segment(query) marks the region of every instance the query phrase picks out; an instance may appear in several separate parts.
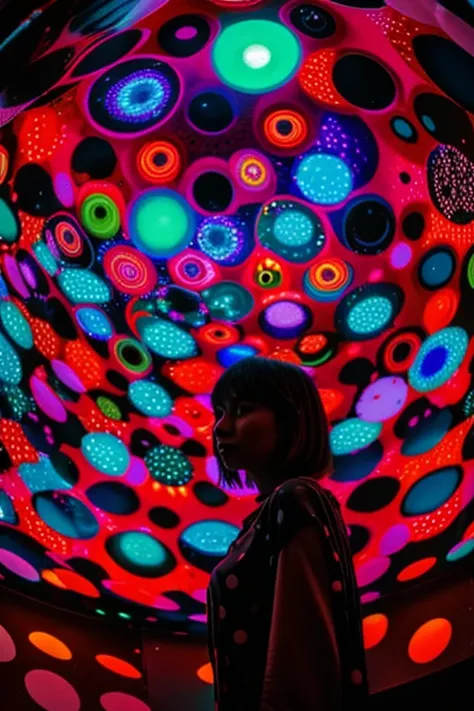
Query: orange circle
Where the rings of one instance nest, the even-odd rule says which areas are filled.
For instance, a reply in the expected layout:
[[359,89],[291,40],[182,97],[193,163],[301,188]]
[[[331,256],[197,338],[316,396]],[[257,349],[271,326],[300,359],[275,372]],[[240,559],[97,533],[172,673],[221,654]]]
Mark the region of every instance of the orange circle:
[[137,159],[137,167],[141,177],[149,182],[156,184],[165,184],[174,180],[178,175],[181,169],[182,160],[178,149],[169,141],[160,140],[147,143],[143,145],[138,154]]
[[423,314],[423,324],[428,333],[432,334],[445,327],[452,321],[457,309],[459,300],[457,295],[451,288],[445,288],[433,294],[426,304]]
[[100,593],[92,583],[82,576],[72,571],[57,568],[49,571],[46,570],[42,572],[42,578],[51,584],[64,589],[89,597],[96,598],[100,597]]
[[408,646],[408,655],[413,662],[420,664],[429,663],[441,655],[447,647],[452,637],[452,625],[446,618],[435,618],[420,626],[411,639]]
[[382,641],[386,634],[388,629],[388,618],[382,614],[373,614],[364,618],[362,622],[363,630],[364,648],[369,649],[377,645]]
[[116,657],[108,655],[96,655],[95,659],[100,665],[116,674],[129,678],[137,679],[142,677],[141,672],[132,665],[125,661]]
[[416,578],[422,575],[432,568],[436,563],[436,557],[430,557],[415,562],[409,565],[402,570],[397,576],[397,580],[403,582],[411,580]]
[[40,632],[32,632],[28,638],[31,643],[42,652],[57,659],[64,660],[69,660],[72,658],[72,654],[69,648],[65,644],[55,637],[46,633]]
[[196,673],[199,679],[204,682],[208,684],[213,684],[214,678],[212,667],[211,663],[207,663],[199,668]]
[[294,148],[302,144],[308,136],[309,130],[307,120],[300,112],[289,109],[281,109],[272,112],[266,117],[263,124],[264,135],[271,144],[281,148]]

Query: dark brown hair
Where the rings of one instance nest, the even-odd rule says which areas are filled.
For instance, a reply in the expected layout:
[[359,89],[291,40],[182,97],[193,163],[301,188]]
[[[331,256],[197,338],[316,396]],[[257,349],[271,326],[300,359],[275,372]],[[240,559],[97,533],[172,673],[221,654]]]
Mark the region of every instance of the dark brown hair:
[[[274,412],[277,425],[279,446],[276,460],[285,462],[286,479],[301,476],[311,476],[318,480],[326,475],[332,468],[332,458],[329,441],[328,423],[318,390],[309,375],[301,367],[282,361],[253,356],[242,359],[228,368],[221,376],[215,386],[211,398],[214,412],[233,398],[254,402],[269,408]],[[243,486],[239,472],[227,469],[217,449],[214,435],[214,450],[219,470],[219,483],[234,488]],[[247,478],[246,485],[252,483]]]

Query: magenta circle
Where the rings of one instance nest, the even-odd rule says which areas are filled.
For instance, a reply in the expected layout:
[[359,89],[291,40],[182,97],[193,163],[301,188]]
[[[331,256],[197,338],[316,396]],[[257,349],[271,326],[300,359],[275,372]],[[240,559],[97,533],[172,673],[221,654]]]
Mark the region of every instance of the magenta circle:
[[6,549],[0,549],[0,563],[4,565],[9,571],[31,582],[38,582],[40,578],[38,571],[28,562],[16,554]]
[[376,557],[368,561],[359,567],[356,571],[357,582],[359,587],[365,587],[381,577],[389,569],[391,561],[386,557]]
[[47,711],[78,711],[81,707],[81,702],[77,693],[70,683],[60,676],[52,672],[44,670],[34,670],[25,675],[25,685],[28,692],[32,699],[40,706]]

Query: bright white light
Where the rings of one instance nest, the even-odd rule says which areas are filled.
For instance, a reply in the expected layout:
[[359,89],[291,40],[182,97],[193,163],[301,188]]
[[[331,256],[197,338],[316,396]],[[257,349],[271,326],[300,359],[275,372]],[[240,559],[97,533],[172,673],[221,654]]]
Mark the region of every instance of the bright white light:
[[259,69],[267,66],[271,59],[271,52],[266,46],[258,44],[254,44],[249,46],[244,50],[243,59],[246,65],[253,69]]

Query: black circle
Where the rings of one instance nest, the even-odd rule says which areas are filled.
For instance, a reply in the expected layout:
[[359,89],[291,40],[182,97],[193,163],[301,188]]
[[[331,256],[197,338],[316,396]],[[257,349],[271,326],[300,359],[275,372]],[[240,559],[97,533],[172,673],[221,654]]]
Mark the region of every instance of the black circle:
[[211,33],[209,24],[205,18],[201,16],[193,14],[184,14],[172,18],[163,24],[159,29],[157,33],[157,39],[163,50],[173,57],[188,57],[193,55],[200,51],[209,40]]
[[402,228],[404,233],[407,238],[413,241],[417,240],[422,236],[425,226],[425,220],[423,216],[420,212],[414,211],[407,214],[402,221]]
[[417,59],[421,66],[428,76],[442,91],[468,111],[474,112],[474,83],[472,79],[474,75],[474,57],[452,41],[443,37],[433,34],[415,36],[412,44]]
[[50,461],[56,471],[64,481],[68,482],[71,486],[75,486],[79,480],[79,470],[75,463],[64,453],[54,449],[50,456]]
[[202,481],[200,482],[196,482],[193,488],[194,494],[199,501],[207,506],[214,507],[219,507],[224,505],[229,499],[228,495],[223,491],[211,483],[209,482]]
[[402,363],[407,359],[410,354],[411,348],[408,343],[400,343],[396,345],[393,351],[392,357],[395,363]]
[[15,207],[31,215],[41,217],[48,217],[62,208],[58,200],[55,193],[51,176],[43,167],[35,163],[29,163],[23,165],[16,174],[14,182],[14,192],[18,195]]
[[129,382],[125,376],[120,373],[116,371],[111,369],[112,370],[107,370],[106,375],[107,379],[111,385],[119,390],[127,391],[129,386]]
[[86,495],[93,505],[108,513],[119,515],[129,515],[134,513],[140,509],[140,501],[135,491],[131,488],[119,482],[100,482],[87,488]]
[[290,14],[290,20],[295,28],[304,34],[315,39],[323,39],[329,37],[335,33],[336,29],[336,22],[330,13],[316,5],[302,4],[293,8]]
[[208,133],[218,133],[228,128],[232,122],[235,114],[229,101],[223,94],[212,91],[208,91],[199,94],[193,98],[188,107],[188,116],[191,123],[199,130]]
[[193,195],[195,200],[199,207],[209,212],[223,212],[230,204],[233,197],[233,189],[229,180],[225,175],[212,171],[201,174],[195,181],[193,187]]
[[74,322],[71,317],[70,313],[59,299],[55,297],[50,297],[47,301],[45,307],[45,315],[49,324],[53,327],[57,334],[62,338],[66,340],[75,340],[77,337],[77,329]]
[[74,68],[71,74],[74,77],[81,77],[113,64],[131,51],[139,41],[142,35],[141,31],[137,29],[130,29],[115,35],[96,45],[92,49]]
[[154,164],[158,167],[161,167],[165,165],[168,161],[168,159],[165,153],[161,152],[158,152],[154,154],[152,159]]
[[171,529],[179,525],[181,519],[174,511],[166,507],[157,506],[151,509],[148,513],[150,520],[156,525],[162,528]]
[[371,513],[381,509],[391,503],[398,493],[401,485],[398,479],[387,476],[381,476],[369,480],[363,483],[352,492],[346,504],[347,508],[353,511],[364,513]]
[[417,96],[414,101],[414,109],[422,127],[440,143],[452,145],[459,149],[474,153],[474,129],[467,113],[457,104],[442,95],[433,93],[424,93]]
[[121,348],[120,353],[122,360],[126,363],[132,366],[139,366],[144,360],[142,351],[138,347],[133,344],[128,344]]
[[74,150],[71,163],[72,169],[78,173],[86,173],[93,179],[103,179],[109,177],[113,172],[117,163],[117,158],[114,149],[108,141],[98,137],[90,136],[81,141]]
[[367,255],[376,255],[386,250],[391,243],[395,234],[396,221],[392,208],[388,203],[377,196],[365,196],[362,200],[358,198],[351,204],[349,204],[344,223],[344,239],[348,246],[356,253]]
[[380,63],[368,56],[360,54],[347,54],[337,61],[333,69],[333,81],[338,92],[350,103],[361,108],[369,110],[381,110],[391,105],[396,95],[396,85],[391,75]]
[[358,553],[366,546],[370,539],[370,534],[369,530],[365,527],[360,525],[355,524],[351,524],[349,527],[350,533],[349,538],[349,542],[352,554],[355,555]]
[[278,121],[276,125],[276,129],[279,134],[283,136],[286,136],[290,134],[292,130],[292,123],[288,120],[283,119]]
[[411,178],[409,174],[406,172],[402,172],[399,177],[400,177],[401,182],[404,184],[408,184],[411,182]]

